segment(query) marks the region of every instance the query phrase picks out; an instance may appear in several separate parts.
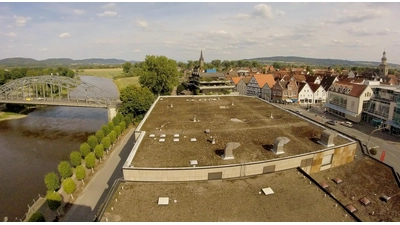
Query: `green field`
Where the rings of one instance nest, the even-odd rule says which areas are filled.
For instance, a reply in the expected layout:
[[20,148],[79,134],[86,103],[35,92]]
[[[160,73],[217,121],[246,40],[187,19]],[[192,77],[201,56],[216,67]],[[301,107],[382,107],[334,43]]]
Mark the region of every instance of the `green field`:
[[139,77],[128,77],[126,78],[121,78],[114,80],[114,82],[117,86],[119,90],[121,90],[126,87],[130,85],[138,85],[138,86],[140,85],[138,81],[139,79]]
[[80,75],[97,76],[98,77],[110,78],[111,79],[117,76],[123,75],[123,71],[122,68],[110,68],[108,69],[84,69],[82,72],[78,72],[79,76]]
[[82,75],[86,75],[91,76],[102,77],[112,79],[117,86],[119,91],[131,84],[135,85],[139,85],[138,81],[139,77],[130,77],[113,79],[113,78],[124,75],[122,68],[111,68],[109,69],[84,69],[84,71],[77,74]]

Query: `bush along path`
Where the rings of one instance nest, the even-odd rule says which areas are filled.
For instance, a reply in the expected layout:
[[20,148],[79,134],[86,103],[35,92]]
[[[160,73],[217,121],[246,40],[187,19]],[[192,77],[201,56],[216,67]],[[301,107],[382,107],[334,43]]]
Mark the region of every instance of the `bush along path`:
[[132,134],[135,128],[132,115],[123,116],[119,112],[115,118],[107,124],[103,125],[100,130],[93,135],[89,136],[87,142],[81,144],[79,151],[73,151],[70,155],[70,161],[61,161],[58,167],[59,174],[52,172],[45,175],[44,181],[48,190],[45,197],[40,197],[30,208],[25,215],[24,222],[32,220],[40,220],[44,219],[39,215],[43,215],[45,221],[58,221],[65,215],[65,211],[76,201],[83,192],[84,188],[89,184],[91,179],[95,176],[96,171],[101,169],[116,148],[119,148],[126,143],[119,141],[122,139],[127,140]]

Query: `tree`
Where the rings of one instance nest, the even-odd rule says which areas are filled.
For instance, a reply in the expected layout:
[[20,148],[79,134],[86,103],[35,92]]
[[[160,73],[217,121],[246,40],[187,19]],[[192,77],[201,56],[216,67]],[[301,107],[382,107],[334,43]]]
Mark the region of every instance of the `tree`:
[[[131,114],[136,117],[140,115],[144,115],[149,109],[153,103],[155,99],[155,97],[152,93],[148,88],[144,88],[132,85],[127,86],[127,87],[120,91],[120,99],[122,102],[121,107],[120,105],[119,112],[120,112],[124,115]],[[110,131],[114,129],[110,127]]]
[[116,136],[117,138],[116,132],[113,130],[112,130],[109,135],[109,136],[111,143],[114,143],[116,140]]
[[83,181],[86,176],[86,171],[84,167],[82,166],[84,165],[80,165],[78,166],[77,166],[75,170],[75,174],[77,179],[82,181],[83,185],[84,183],[84,181]]
[[104,124],[104,126],[103,124],[101,128],[104,134],[104,136],[107,136],[109,134],[110,130],[111,129],[107,126],[109,125]]
[[70,194],[72,199],[73,199],[73,195],[72,194],[76,189],[76,185],[72,178],[68,177],[70,178],[68,178],[64,180],[62,185],[64,190],[67,194]]
[[102,143],[105,150],[106,148],[107,154],[110,147],[111,143],[110,138],[111,137],[107,136],[103,138]]
[[280,63],[276,62],[274,62],[273,65],[274,68],[279,70],[282,66]]
[[119,126],[121,129],[121,133],[126,129],[126,125],[125,121],[121,121],[119,124]]
[[88,138],[87,142],[89,145],[92,151],[93,151],[96,146],[97,146],[98,142],[96,136],[92,135],[91,134]]
[[60,179],[56,173],[52,172],[45,174],[45,180],[44,178],[45,184],[46,186],[49,191],[53,191],[53,192],[59,189],[60,187]]
[[98,130],[95,135],[97,139],[97,142],[100,143],[104,137],[105,135],[103,131],[104,130]]
[[115,126],[119,125],[120,121],[121,118],[117,116],[115,116],[112,120],[112,121]]
[[85,158],[85,164],[87,168],[92,170],[92,172],[94,172],[93,169],[95,165],[96,161],[94,160],[96,159],[94,153],[92,152],[88,154]]
[[77,151],[73,151],[70,155],[70,160],[71,164],[73,167],[77,167],[77,166],[81,165],[82,156],[81,152]]
[[139,77],[139,82],[142,87],[146,87],[153,93],[157,95],[169,95],[174,87],[178,84],[179,74],[175,61],[164,56],[154,56],[147,55],[144,64],[144,74]]
[[218,70],[220,69],[221,65],[221,60],[217,60],[219,59],[215,60],[212,60],[211,62],[212,66]]
[[130,62],[126,62],[122,65],[123,71],[124,73],[128,73],[132,66],[132,63]]
[[127,126],[129,127],[130,123],[131,125],[133,121],[133,114],[131,113],[127,113],[129,114],[125,115],[124,120]]
[[62,161],[58,166],[58,170],[60,174],[61,177],[63,178],[67,178],[72,176],[72,169],[70,163],[67,161]]
[[97,159],[101,160],[103,155],[104,155],[104,148],[102,144],[100,144],[96,146],[94,152]]
[[177,88],[176,92],[178,95],[183,91],[185,90],[185,86],[182,84],[181,84],[177,86]]
[[80,146],[80,151],[82,155],[82,157],[86,157],[91,151],[89,144],[86,142],[84,144],[83,142]]
[[33,213],[31,217],[29,218],[28,222],[46,222],[44,216],[41,212],[37,211],[38,212]]
[[231,65],[231,62],[227,60],[224,60],[222,63],[222,65],[224,69],[225,70],[226,70],[230,69]]
[[114,130],[116,134],[116,137],[119,137],[121,133],[121,129],[120,126],[116,126],[115,125]]
[[57,192],[54,192],[48,191],[46,195],[46,201],[50,209],[54,211],[58,209],[60,207],[62,199],[61,195]]
[[110,132],[113,130],[115,125],[114,124],[111,120],[110,122],[109,120],[108,125]]

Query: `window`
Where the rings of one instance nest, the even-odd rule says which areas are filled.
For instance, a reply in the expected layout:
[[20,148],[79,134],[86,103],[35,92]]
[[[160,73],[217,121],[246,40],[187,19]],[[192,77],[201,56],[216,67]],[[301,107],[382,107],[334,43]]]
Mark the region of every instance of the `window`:
[[321,166],[323,166],[328,165],[332,163],[332,160],[333,154],[329,155],[327,155],[323,157]]

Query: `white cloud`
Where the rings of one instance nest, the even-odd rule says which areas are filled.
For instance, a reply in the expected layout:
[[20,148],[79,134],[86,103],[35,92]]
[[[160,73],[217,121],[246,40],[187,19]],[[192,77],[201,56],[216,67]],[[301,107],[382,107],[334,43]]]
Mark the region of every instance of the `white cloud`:
[[144,28],[148,27],[148,25],[147,21],[143,20],[137,20],[136,23],[138,27],[140,27]]
[[273,18],[272,7],[269,6],[265,4],[259,4],[255,6],[254,7],[254,15],[257,16],[258,16],[271,19]]
[[240,19],[246,19],[250,18],[250,15],[246,14],[239,13],[235,18]]
[[39,51],[48,51],[48,49],[46,48],[43,48],[39,49]]
[[70,34],[65,32],[66,33],[62,33],[58,36],[61,38],[71,37],[71,35]]
[[400,31],[398,30],[390,30],[389,28],[385,28],[385,29],[380,30],[382,31],[377,32],[377,35],[387,35],[395,33],[398,33],[396,34],[400,33]]
[[383,11],[379,9],[363,8],[364,9],[357,10],[353,10],[349,11],[345,9],[339,14],[344,15],[338,19],[334,20],[333,23],[342,24],[347,23],[351,23],[362,22],[366,20],[369,20],[381,17],[383,15]]
[[3,34],[5,36],[12,37],[16,37],[17,35],[17,34],[13,32],[8,32],[10,33],[0,33],[1,34]]
[[343,43],[343,40],[338,40],[334,39],[330,41],[334,44],[339,44]]
[[347,31],[348,33],[353,35],[360,36],[370,35],[373,33],[368,32],[366,28],[358,28],[354,26],[350,27],[352,28],[347,29]]
[[106,45],[111,44],[111,41],[105,40],[96,40],[94,44],[99,45]]
[[312,45],[308,44],[302,44],[303,47],[312,47]]
[[102,8],[107,9],[115,7],[115,3],[109,3],[107,4],[102,6]]
[[117,12],[113,11],[105,11],[102,13],[97,14],[98,16],[103,17],[113,17],[117,15]]
[[28,21],[32,19],[29,17],[15,16],[14,14],[15,24],[18,26],[25,26],[27,22]]
[[285,15],[286,13],[285,12],[280,10],[276,10],[276,15],[281,16]]
[[84,12],[84,10],[81,10],[78,9],[74,10],[74,13],[78,15],[82,15]]
[[132,52],[141,52],[141,50],[140,49],[136,49]]

